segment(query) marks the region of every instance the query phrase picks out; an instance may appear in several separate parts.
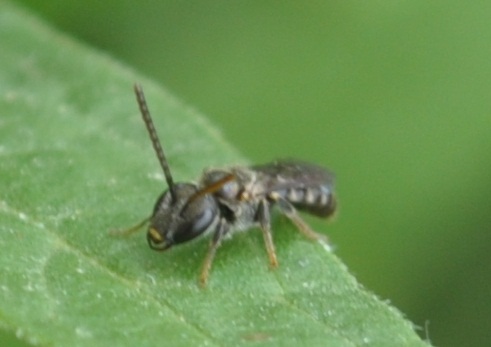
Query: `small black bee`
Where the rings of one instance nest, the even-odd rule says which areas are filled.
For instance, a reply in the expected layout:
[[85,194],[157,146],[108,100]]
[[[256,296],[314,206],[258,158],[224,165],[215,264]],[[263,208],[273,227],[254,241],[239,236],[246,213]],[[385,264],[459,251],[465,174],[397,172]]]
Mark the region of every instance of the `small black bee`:
[[189,241],[203,234],[208,230],[213,233],[208,252],[205,258],[199,279],[201,286],[206,285],[211,267],[216,251],[224,239],[231,237],[234,232],[247,230],[258,225],[262,231],[271,266],[277,267],[278,263],[271,231],[271,209],[276,206],[280,212],[290,219],[304,235],[313,240],[320,241],[328,246],[327,237],[315,232],[301,219],[296,210],[304,211],[319,217],[329,217],[336,211],[336,202],[333,190],[333,174],[318,166],[294,160],[284,160],[262,165],[247,167],[239,166],[221,169],[206,169],[198,183],[174,183],[169,167],[149,112],[141,86],[136,84],[134,88],[141,113],[166,179],[168,189],[161,194],[154,207],[152,215],[134,227],[122,232],[127,235],[149,223],[147,238],[150,248],[160,251],[164,251],[175,245]]

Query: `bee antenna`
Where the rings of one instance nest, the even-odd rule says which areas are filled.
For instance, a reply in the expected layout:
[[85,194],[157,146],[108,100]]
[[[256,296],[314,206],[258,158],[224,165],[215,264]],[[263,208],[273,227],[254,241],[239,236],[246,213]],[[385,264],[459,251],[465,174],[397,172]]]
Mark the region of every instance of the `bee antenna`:
[[149,134],[151,141],[164,173],[166,181],[170,191],[172,199],[175,200],[174,184],[173,180],[168,163],[163,150],[155,128],[147,105],[142,87],[138,84],[134,84],[134,89],[141,114]]

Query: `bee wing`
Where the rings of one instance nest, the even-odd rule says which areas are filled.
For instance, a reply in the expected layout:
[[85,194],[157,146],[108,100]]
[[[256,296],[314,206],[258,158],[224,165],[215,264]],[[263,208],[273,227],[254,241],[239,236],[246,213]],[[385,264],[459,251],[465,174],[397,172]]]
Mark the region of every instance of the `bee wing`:
[[325,187],[332,191],[334,183],[334,174],[322,167],[312,164],[300,161],[292,160],[279,160],[272,163],[262,165],[252,166],[251,169],[263,175],[261,176],[266,192],[278,191],[280,190],[294,188]]

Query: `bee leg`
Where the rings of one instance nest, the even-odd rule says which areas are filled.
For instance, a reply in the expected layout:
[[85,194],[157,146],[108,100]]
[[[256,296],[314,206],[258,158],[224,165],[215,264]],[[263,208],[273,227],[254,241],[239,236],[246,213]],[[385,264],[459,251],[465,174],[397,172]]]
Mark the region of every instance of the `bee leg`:
[[267,200],[264,199],[260,201],[258,208],[257,219],[260,224],[263,234],[265,245],[268,255],[271,267],[276,268],[278,264],[275,248],[272,237],[270,218],[270,212]]
[[223,238],[228,232],[230,229],[228,224],[225,219],[220,219],[216,227],[212,240],[210,241],[210,245],[206,256],[203,263],[199,279],[200,286],[206,287],[210,271],[216,252],[220,245]]
[[324,235],[316,232],[312,230],[308,224],[299,216],[296,210],[292,204],[287,200],[282,197],[278,194],[274,194],[270,197],[277,203],[281,213],[282,213],[293,222],[300,232],[301,232],[308,238],[312,240],[317,241],[328,247],[329,245],[328,238]]
[[119,236],[127,236],[136,232],[142,229],[143,226],[148,223],[151,218],[152,217],[148,217],[143,220],[137,224],[133,226],[126,229],[122,229],[110,230],[109,233],[110,235]]

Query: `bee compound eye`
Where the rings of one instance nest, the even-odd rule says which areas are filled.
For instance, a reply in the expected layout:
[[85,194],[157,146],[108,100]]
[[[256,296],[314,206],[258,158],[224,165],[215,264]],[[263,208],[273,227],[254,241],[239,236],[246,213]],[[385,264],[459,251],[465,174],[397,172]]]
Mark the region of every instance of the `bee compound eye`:
[[200,235],[208,229],[215,219],[217,212],[217,207],[215,201],[210,197],[204,197],[193,202],[187,206],[181,215],[181,222],[173,237],[173,238],[176,243],[180,243],[188,241]]
[[210,209],[206,209],[193,221],[191,231],[194,234],[200,234],[206,230],[210,225],[213,221],[215,213]]

